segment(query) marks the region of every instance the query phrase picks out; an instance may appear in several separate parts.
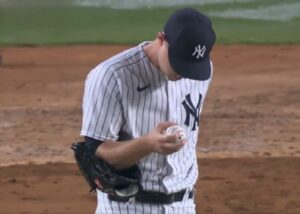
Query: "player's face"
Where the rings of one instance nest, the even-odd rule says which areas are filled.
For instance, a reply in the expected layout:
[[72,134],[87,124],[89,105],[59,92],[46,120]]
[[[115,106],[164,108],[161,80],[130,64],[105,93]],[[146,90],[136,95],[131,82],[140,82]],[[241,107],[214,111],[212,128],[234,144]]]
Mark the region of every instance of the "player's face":
[[169,80],[175,81],[181,79],[180,75],[177,74],[172,68],[169,61],[168,52],[168,44],[166,40],[165,40],[163,36],[162,37],[159,53],[158,51],[158,61],[160,69]]

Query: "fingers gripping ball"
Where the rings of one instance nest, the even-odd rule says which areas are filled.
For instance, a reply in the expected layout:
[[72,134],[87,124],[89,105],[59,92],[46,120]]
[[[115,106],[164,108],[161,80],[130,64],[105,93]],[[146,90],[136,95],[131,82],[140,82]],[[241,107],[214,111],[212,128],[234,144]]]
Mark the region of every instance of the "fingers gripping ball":
[[185,132],[183,128],[177,125],[172,125],[174,126],[171,126],[166,129],[166,133],[167,135],[171,135],[175,133],[177,134],[177,138],[176,143],[182,142],[186,140],[186,136]]

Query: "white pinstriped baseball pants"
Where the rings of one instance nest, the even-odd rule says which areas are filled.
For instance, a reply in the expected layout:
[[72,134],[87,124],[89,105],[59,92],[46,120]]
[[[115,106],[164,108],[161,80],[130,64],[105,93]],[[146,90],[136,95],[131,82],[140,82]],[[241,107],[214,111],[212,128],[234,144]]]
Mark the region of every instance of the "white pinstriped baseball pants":
[[97,190],[98,202],[97,208],[95,214],[196,214],[196,210],[194,200],[186,198],[179,202],[175,202],[169,205],[160,205],[144,203],[134,202],[118,202],[112,201],[108,199],[107,195]]

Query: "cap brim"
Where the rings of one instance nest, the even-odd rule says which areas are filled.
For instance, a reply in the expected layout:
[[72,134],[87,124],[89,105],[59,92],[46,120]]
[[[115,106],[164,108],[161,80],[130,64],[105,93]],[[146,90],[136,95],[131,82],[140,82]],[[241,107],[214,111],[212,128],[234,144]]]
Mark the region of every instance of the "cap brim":
[[196,62],[185,60],[177,56],[172,54],[172,51],[170,46],[169,50],[169,54],[168,52],[170,64],[174,71],[182,77],[196,80],[200,80],[204,81],[209,79],[211,75],[210,57],[208,56],[200,61],[201,62]]

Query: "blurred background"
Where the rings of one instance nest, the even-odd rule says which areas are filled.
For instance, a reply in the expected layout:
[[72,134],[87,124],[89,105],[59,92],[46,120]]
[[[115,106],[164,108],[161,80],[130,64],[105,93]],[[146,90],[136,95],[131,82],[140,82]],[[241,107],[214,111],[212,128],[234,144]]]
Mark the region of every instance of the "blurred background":
[[242,43],[255,44],[299,43],[300,26],[299,22],[300,14],[300,2],[295,0],[173,0],[52,0],[0,0],[0,45],[39,44],[52,44],[121,43],[132,44],[145,39],[152,39],[156,31],[162,29],[162,25],[171,12],[183,6],[191,6],[199,9],[212,18],[213,23],[218,36],[218,43],[225,44]]

